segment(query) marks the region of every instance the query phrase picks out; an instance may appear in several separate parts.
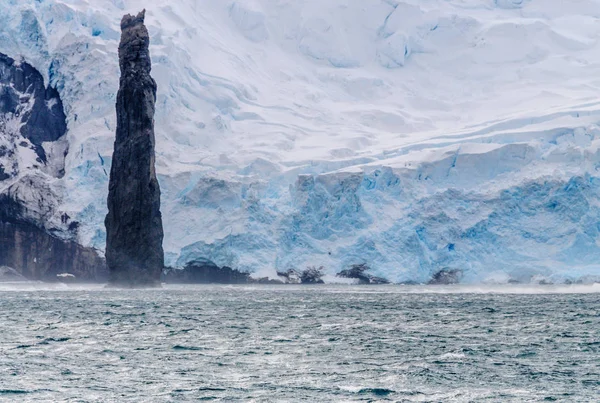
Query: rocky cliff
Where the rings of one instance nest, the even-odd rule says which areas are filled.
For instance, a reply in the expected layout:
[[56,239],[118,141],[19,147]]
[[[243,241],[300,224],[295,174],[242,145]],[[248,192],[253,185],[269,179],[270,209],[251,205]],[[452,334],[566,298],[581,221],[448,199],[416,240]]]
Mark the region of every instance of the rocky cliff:
[[160,210],[160,191],[155,171],[155,148],[154,119],[157,85],[150,75],[151,63],[149,51],[149,34],[144,24],[145,10],[136,16],[127,15],[123,17],[121,24],[122,35],[119,50],[119,59],[121,72],[120,87],[117,96],[117,130],[110,176],[108,202],[108,213],[105,220],[107,235],[106,256],[110,274],[110,283],[119,286],[155,286],[160,284],[160,277],[164,264],[162,220]]
[[0,52],[0,266],[11,267],[9,279],[20,275],[23,279],[53,281],[59,280],[57,275],[67,273],[78,281],[93,281],[106,279],[106,267],[104,261],[93,248],[83,247],[74,241],[80,224],[58,208],[62,198],[62,187],[55,184],[64,174],[65,156],[68,150],[66,138],[67,128],[67,119],[59,93],[54,87],[45,84],[43,75],[25,60],[16,60]]
[[26,279],[46,281],[59,281],[58,275],[69,273],[76,281],[85,282],[93,282],[106,280],[107,274],[105,262],[94,249],[81,246],[73,241],[62,239],[54,235],[34,221],[27,218],[26,207],[22,204],[6,195],[0,195],[0,266],[9,266]]

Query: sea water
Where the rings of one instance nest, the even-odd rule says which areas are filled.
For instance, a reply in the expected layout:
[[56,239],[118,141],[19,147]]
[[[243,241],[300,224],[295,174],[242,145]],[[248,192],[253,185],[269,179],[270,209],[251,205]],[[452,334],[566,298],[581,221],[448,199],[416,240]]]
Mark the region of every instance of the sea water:
[[451,401],[560,401],[589,402],[600,401],[600,288],[591,286],[517,288],[513,287],[292,286],[194,286],[168,287],[157,290],[108,290],[98,286],[6,286],[0,286],[0,401],[144,402],[227,401],[287,401],[291,402],[370,401],[444,402]]

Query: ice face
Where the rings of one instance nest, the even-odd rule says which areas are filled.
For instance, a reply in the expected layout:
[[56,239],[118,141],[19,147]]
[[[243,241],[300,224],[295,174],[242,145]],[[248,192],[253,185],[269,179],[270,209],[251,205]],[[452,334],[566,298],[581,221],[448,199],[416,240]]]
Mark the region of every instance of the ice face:
[[78,242],[104,249],[103,221],[115,127],[114,106],[119,77],[117,51],[120,16],[147,8],[146,20],[151,37],[154,76],[158,84],[156,125],[157,169],[162,190],[167,264],[181,266],[194,258],[208,258],[217,263],[274,277],[276,270],[323,265],[330,275],[352,264],[367,262],[376,274],[394,281],[425,281],[442,268],[461,269],[467,282],[545,279],[560,281],[598,273],[598,221],[599,114],[596,79],[600,74],[596,17],[599,3],[592,0],[570,4],[559,0],[453,1],[429,0],[384,1],[334,0],[324,2],[268,0],[205,1],[59,0],[51,1],[0,1],[0,52],[32,63],[60,93],[68,117],[68,149],[64,178],[51,182],[60,194],[58,209],[79,221]]

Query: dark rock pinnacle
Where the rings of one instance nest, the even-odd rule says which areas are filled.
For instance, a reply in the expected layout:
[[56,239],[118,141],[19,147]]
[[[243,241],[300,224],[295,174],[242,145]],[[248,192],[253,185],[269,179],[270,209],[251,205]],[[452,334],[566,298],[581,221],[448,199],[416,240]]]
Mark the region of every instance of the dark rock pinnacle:
[[107,264],[110,271],[110,285],[126,287],[151,287],[160,285],[160,278],[164,265],[162,220],[160,210],[160,190],[155,171],[155,148],[154,119],[156,96],[156,83],[150,75],[151,65],[149,50],[149,34],[144,24],[145,10],[136,16],[127,15],[123,17],[121,24],[122,33],[119,48],[119,55],[121,74],[116,106],[117,114],[117,129],[110,178],[108,202],[108,212],[105,222],[107,235],[106,254]]

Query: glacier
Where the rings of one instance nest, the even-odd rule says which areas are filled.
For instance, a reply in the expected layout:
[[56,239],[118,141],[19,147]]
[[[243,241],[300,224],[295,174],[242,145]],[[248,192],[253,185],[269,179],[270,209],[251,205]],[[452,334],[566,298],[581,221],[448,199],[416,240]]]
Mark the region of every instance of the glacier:
[[[31,63],[60,94],[67,117],[67,153],[48,150],[49,164],[65,170],[59,179],[47,169],[36,172],[56,194],[40,219],[54,234],[103,251],[105,244],[104,220],[115,123],[114,106],[119,77],[117,52],[120,16],[146,8],[155,80],[158,84],[156,125],[157,171],[161,187],[167,264],[179,267],[199,258],[274,279],[277,271],[322,265],[330,276],[354,264],[367,263],[375,274],[395,282],[426,282],[442,268],[462,270],[464,282],[563,282],[600,277],[600,44],[600,1],[522,0],[227,0],[153,0],[0,0],[0,53]],[[0,193],[21,183],[28,171],[0,182]],[[21,199],[35,207],[42,197],[21,187]],[[61,219],[65,213],[79,224],[74,234]]]

